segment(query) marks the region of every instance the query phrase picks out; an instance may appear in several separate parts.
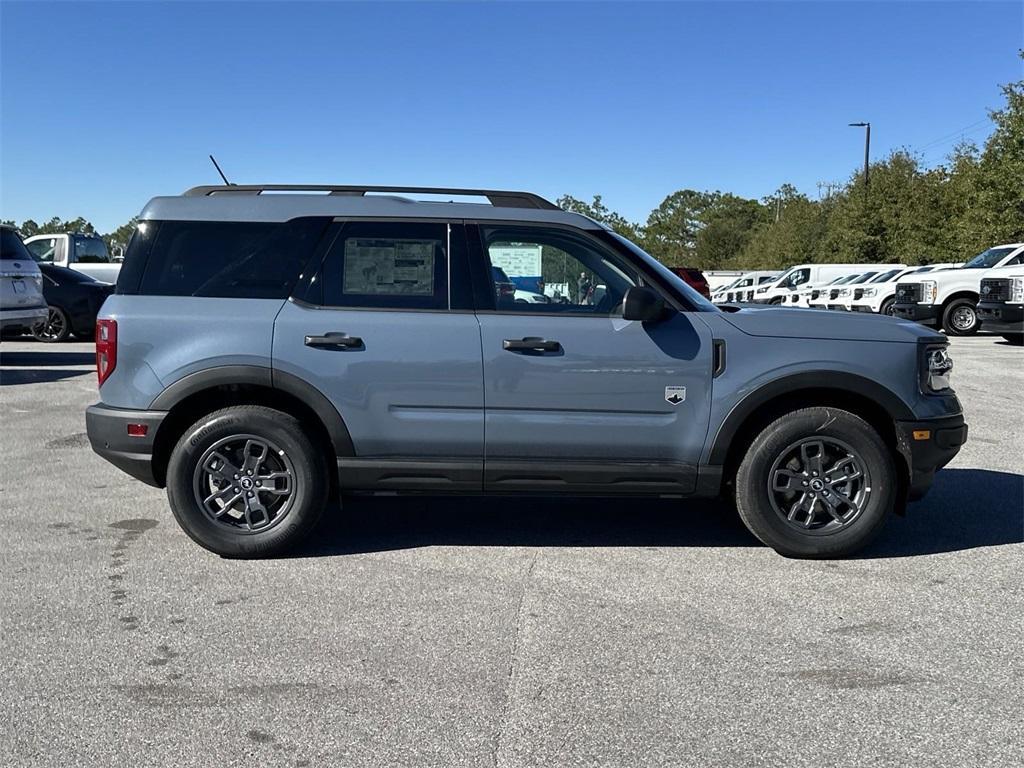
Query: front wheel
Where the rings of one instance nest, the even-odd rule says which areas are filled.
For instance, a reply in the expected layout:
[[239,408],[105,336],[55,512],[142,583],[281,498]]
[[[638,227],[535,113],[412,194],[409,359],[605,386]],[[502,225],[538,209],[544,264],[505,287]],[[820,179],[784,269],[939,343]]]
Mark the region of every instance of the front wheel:
[[167,490],[171,509],[182,530],[201,546],[222,556],[251,558],[275,555],[295,545],[311,531],[321,516],[329,492],[323,452],[316,450],[294,417],[263,406],[238,406],[220,410],[203,417],[185,432],[171,454],[167,475]]
[[944,310],[942,318],[942,328],[949,336],[966,336],[975,334],[979,329],[979,322],[975,302],[963,297],[950,302]]
[[895,302],[895,298],[889,298],[884,301],[880,307],[879,312],[880,315],[895,316],[895,309],[894,311]]
[[851,412],[829,407],[810,407],[785,414],[764,428],[754,440],[743,459],[736,476],[736,504],[742,520],[755,536],[784,556],[805,558],[846,557],[866,545],[879,533],[896,501],[897,486],[893,458],[879,434],[865,421]]

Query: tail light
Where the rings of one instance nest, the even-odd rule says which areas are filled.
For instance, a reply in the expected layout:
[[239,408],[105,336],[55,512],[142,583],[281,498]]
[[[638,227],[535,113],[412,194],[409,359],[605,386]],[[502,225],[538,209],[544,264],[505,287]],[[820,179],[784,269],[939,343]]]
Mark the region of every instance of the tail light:
[[108,319],[98,319],[96,326],[96,362],[98,382],[98,387],[102,385],[116,367],[117,357],[117,321]]

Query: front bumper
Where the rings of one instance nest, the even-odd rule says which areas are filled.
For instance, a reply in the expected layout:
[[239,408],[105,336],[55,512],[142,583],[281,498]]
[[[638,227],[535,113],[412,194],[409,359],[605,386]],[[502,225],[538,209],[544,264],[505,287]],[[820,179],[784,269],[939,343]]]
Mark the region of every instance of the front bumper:
[[914,321],[925,324],[932,324],[936,323],[938,319],[939,307],[928,304],[902,304],[898,303],[893,306],[894,315],[899,318]]
[[[167,414],[160,411],[142,411],[115,408],[99,403],[86,408],[86,431],[92,447],[95,452],[118,468],[135,478],[155,487],[163,487],[155,476],[152,459],[154,440],[160,425]],[[138,437],[130,436],[127,430],[129,424],[144,424],[148,428],[145,436]]]
[[968,429],[962,414],[943,418],[918,421],[896,421],[896,430],[899,450],[906,460],[909,470],[908,500],[917,500],[925,495],[933,482],[935,473],[953,459],[967,440]]
[[1024,306],[1018,305],[1012,305],[1000,302],[980,302],[977,306],[978,317],[982,324],[982,330],[997,333],[1015,334],[1024,333]]

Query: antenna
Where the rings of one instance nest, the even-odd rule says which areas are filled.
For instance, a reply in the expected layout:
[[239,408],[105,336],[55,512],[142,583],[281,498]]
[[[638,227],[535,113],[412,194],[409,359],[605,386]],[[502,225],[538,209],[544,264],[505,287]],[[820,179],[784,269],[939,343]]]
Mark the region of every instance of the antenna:
[[226,185],[233,186],[228,180],[217,162],[212,154],[210,154],[209,158],[213,164]]

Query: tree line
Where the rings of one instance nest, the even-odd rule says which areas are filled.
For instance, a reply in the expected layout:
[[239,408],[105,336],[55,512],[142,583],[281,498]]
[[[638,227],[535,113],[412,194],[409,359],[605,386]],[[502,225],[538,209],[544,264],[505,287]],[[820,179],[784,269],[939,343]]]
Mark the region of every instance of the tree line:
[[[904,148],[871,165],[867,186],[862,172],[856,172],[837,190],[816,201],[785,183],[772,195],[756,200],[718,191],[679,190],[667,196],[643,223],[633,222],[605,206],[599,194],[589,203],[565,194],[557,202],[563,209],[581,213],[608,225],[668,265],[716,269],[782,268],[797,263],[904,263],[912,265],[964,260],[993,244],[1024,241],[1024,80],[1004,85],[1005,106],[990,113],[993,130],[981,149],[969,141],[960,143],[943,163],[929,169],[913,151]],[[17,227],[23,236],[76,231],[95,233],[94,225],[80,217],[69,221],[55,217],[43,224],[28,219]],[[110,249],[127,245],[136,223],[135,219],[102,236]]]
[[838,190],[814,201],[787,183],[765,198],[755,200],[717,191],[680,190],[668,196],[642,223],[632,222],[604,205],[599,194],[590,203],[565,195],[557,201],[562,208],[581,213],[610,226],[668,265],[716,269],[784,268],[796,263],[903,263],[910,265],[965,260],[993,244],[1024,241],[1024,80],[1004,85],[1005,106],[990,113],[993,131],[982,147],[962,141],[942,164],[929,168],[909,149],[898,150],[870,166],[867,186],[862,171],[855,172]]

